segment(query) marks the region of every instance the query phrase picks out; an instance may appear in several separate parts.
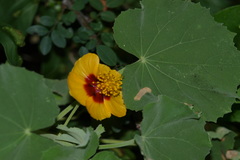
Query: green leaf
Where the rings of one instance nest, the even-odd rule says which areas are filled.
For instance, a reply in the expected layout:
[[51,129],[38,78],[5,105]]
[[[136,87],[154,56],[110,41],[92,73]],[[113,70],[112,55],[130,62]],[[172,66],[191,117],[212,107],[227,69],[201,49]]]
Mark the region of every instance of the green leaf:
[[75,22],[77,16],[76,15],[74,12],[75,11],[69,11],[69,12],[63,15],[62,18],[63,22],[67,25],[69,25],[73,23],[74,22]]
[[78,52],[80,57],[81,57],[86,54],[89,53],[88,49],[86,47],[82,46],[82,48],[81,46]]
[[97,40],[96,39],[92,39],[86,44],[86,48],[89,50],[93,50],[96,46],[97,44]]
[[52,47],[52,41],[50,37],[49,36],[45,36],[41,39],[39,47],[41,52],[43,55],[47,55],[50,51]]
[[106,132],[105,131],[105,129],[102,125],[101,123],[99,126],[98,124],[98,126],[94,131],[97,135],[99,139],[101,137],[102,133]]
[[43,156],[41,160],[60,160],[58,159],[67,160],[87,160],[95,154],[99,144],[99,141],[97,135],[92,131],[91,133],[90,140],[88,144],[85,148],[65,147],[58,145],[48,149],[48,150],[43,153]]
[[106,3],[107,1],[107,6],[110,8],[116,8],[122,5],[123,5],[124,1],[125,0],[107,0]]
[[80,10],[84,9],[85,6],[88,1],[89,0],[75,0],[75,1],[72,7],[73,10],[82,11]]
[[198,119],[197,115],[192,112],[188,107],[172,99],[165,96],[159,96],[158,102],[150,104],[144,107],[143,112],[143,120],[141,124],[141,135],[136,135],[135,139],[137,143],[140,147],[143,154],[147,159],[176,160],[194,160],[203,160],[209,152],[211,145],[207,134],[204,129],[205,122],[201,119]]
[[240,77],[240,54],[233,45],[232,41],[234,34],[230,32],[223,26],[215,22],[209,14],[209,11],[199,5],[189,1],[171,0],[149,0],[151,1],[144,0],[142,3],[142,9],[131,10],[124,12],[116,19],[114,27],[114,37],[119,47],[139,58],[139,60],[133,64],[125,67],[123,85],[123,95],[126,106],[130,109],[135,110],[142,110],[145,100],[133,101],[140,88],[149,87],[152,91],[154,95],[166,95],[181,102],[193,105],[196,110],[200,110],[203,114],[204,118],[209,121],[216,121],[217,118],[231,111],[231,106],[237,97],[236,92]]
[[211,138],[213,139],[217,139],[221,140],[223,137],[229,133],[230,133],[230,130],[224,127],[219,127],[215,130],[217,131],[212,132],[214,131],[209,131],[208,133]]
[[99,11],[103,10],[103,5],[100,0],[89,0],[90,5],[94,8]]
[[[68,136],[73,138],[75,140],[71,142],[77,144],[76,147],[82,147],[86,146],[89,140],[90,135],[90,131],[89,130],[85,131],[79,128],[73,127],[69,128],[63,125],[59,125],[57,128],[69,134],[62,134],[61,133],[60,137],[55,140],[66,141],[68,140],[61,137],[63,135],[68,135]],[[65,138],[67,138],[66,136]]]
[[116,156],[114,152],[110,151],[103,151],[98,153],[90,160],[122,160],[120,158]]
[[97,32],[102,30],[103,29],[103,25],[101,21],[96,21],[98,22],[91,22],[90,25],[93,30]]
[[115,20],[116,16],[114,12],[110,11],[103,11],[105,12],[101,12],[100,15],[102,20],[108,22],[113,22]]
[[239,51],[240,49],[240,33],[238,33],[234,38],[235,45],[238,49]]
[[214,17],[217,22],[225,23],[223,24],[228,27],[229,30],[233,32],[240,33],[240,16],[239,18],[240,12],[240,5],[235,5],[237,6],[234,6],[227,8],[223,10],[222,10],[216,14],[215,13]]
[[26,34],[26,30],[32,23],[33,18],[35,17],[38,6],[38,5],[40,1],[26,0],[12,0],[8,1],[4,0],[0,0],[0,22],[6,23],[19,30],[24,34]]
[[106,46],[102,45],[98,45],[96,49],[96,51],[99,56],[101,60],[102,61],[106,64],[110,66],[115,66],[117,62],[117,56],[115,52],[110,48]]
[[25,35],[24,37],[23,33],[16,29],[8,26],[5,26],[1,28],[1,29],[10,35],[17,46],[23,47],[25,44],[24,39],[25,41]]
[[65,28],[60,22],[57,27],[57,30],[59,33],[60,34],[64,37],[67,38],[71,38],[73,35],[73,29],[71,28]]
[[55,21],[56,20],[52,17],[48,16],[44,16],[40,17],[40,23],[45,26],[50,27],[54,25]]
[[8,62],[13,65],[20,66],[21,66],[22,62],[22,58],[18,55],[17,50],[17,46],[14,41],[9,34],[8,34],[0,29],[0,42],[4,49],[5,54]]
[[68,93],[69,91],[67,84],[67,80],[65,79],[60,80],[46,79],[45,82],[46,84],[54,94],[55,95],[55,99],[58,105],[65,105],[70,102],[69,101],[70,97]]
[[104,32],[102,33],[101,34],[101,39],[104,44],[109,47],[113,46],[114,45],[114,41],[112,33]]
[[232,5],[232,2],[228,0],[219,0],[221,1],[217,0],[197,0],[200,1],[201,5],[206,7],[209,8],[210,8],[210,11],[213,15],[214,14],[220,11],[224,8],[226,8]]
[[227,150],[231,150],[233,149],[235,140],[233,139],[235,138],[237,134],[233,132],[230,132],[230,133],[226,135],[223,139],[219,140],[212,140],[212,146],[213,144],[210,155],[211,160],[218,160],[222,159],[223,154],[225,157]]
[[89,141],[90,135],[91,135],[90,130],[86,129],[88,130],[85,131],[82,129],[74,127],[69,128],[66,126],[62,125],[58,125],[57,128],[61,130],[66,132],[67,133],[62,133],[57,135],[53,134],[42,134],[42,136],[49,138],[60,144],[64,146],[73,146],[78,148],[79,147],[85,147]]
[[47,34],[49,31],[46,27],[39,25],[34,25],[30,27],[27,29],[27,32],[30,34],[38,34],[39,36],[43,36]]
[[66,47],[66,42],[67,44],[66,40],[58,30],[54,30],[51,34],[51,39],[52,41],[57,47],[62,48]]
[[19,160],[34,159],[38,158],[43,154],[41,153],[53,144],[50,141],[37,135],[32,132],[53,125],[59,111],[58,107],[55,102],[53,95],[45,84],[43,77],[33,72],[28,71],[22,68],[14,67],[6,64],[0,66],[0,84],[1,82],[0,91],[1,106],[0,109],[0,124],[1,128],[0,133],[0,159],[3,160],[17,159]]

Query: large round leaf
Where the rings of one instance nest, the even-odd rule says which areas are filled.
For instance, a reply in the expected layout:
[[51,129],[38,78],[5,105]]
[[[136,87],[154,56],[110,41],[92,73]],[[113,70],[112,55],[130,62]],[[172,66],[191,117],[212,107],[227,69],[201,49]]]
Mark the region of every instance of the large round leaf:
[[145,107],[143,111],[143,120],[141,124],[141,136],[136,136],[135,138],[142,151],[143,155],[148,159],[155,160],[203,160],[209,152],[211,144],[208,135],[204,129],[204,120],[198,119],[197,115],[192,112],[188,107],[174,100],[164,96],[160,96],[158,102],[150,104]]
[[43,77],[33,72],[28,71],[22,68],[15,67],[8,65],[0,65],[0,105],[1,103],[0,112],[0,127],[1,125],[0,134],[0,160],[11,160],[13,159],[18,160],[37,159],[41,157],[42,151],[47,149],[50,146],[54,144],[49,140],[39,136],[33,133],[32,132],[49,126],[53,124],[58,113],[58,108],[55,102],[53,95],[46,85],[45,85]]
[[210,15],[208,10],[202,7],[198,4],[191,3],[190,1],[174,0],[143,0],[142,5],[142,9],[129,10],[121,14],[116,20],[114,27],[114,36],[118,45],[123,49],[139,58],[137,62],[126,67],[124,71],[123,92],[123,97],[128,108],[134,110],[141,110],[146,103],[146,97],[134,102],[134,98],[141,88],[149,87],[155,95],[159,94],[166,95],[184,103],[192,104],[203,112],[205,119],[211,121],[216,121],[216,119],[226,113],[231,111],[231,104],[235,101],[236,95],[236,90],[239,83],[240,75],[240,55],[233,43],[233,34],[220,24],[216,23]]

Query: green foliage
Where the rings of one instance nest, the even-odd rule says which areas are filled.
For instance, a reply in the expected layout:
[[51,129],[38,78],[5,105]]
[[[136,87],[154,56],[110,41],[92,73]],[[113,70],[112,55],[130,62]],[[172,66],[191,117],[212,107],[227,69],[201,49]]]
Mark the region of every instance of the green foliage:
[[102,159],[107,160],[119,160],[121,159],[117,157],[113,152],[109,151],[104,151],[100,152],[94,156],[91,160],[104,160]]
[[[204,130],[204,122],[202,119],[198,119],[198,116],[191,111],[188,107],[176,101],[164,96],[160,96],[157,102],[148,105],[144,107],[143,114],[143,120],[141,124],[141,136],[135,136],[136,141],[139,145],[146,159],[159,159],[164,160],[171,159],[175,160],[186,159],[197,159],[202,160],[208,153],[211,145],[207,134]],[[184,151],[188,153],[183,155],[183,152],[177,152],[183,149],[184,147]]]
[[[133,101],[135,96],[141,88],[148,87],[156,94],[166,95],[175,99],[183,103],[193,104],[196,109],[201,111],[206,120],[215,121],[220,116],[231,111],[231,104],[233,104],[237,96],[235,93],[239,83],[240,75],[238,71],[240,68],[239,62],[240,56],[236,49],[232,44],[233,34],[215,22],[206,9],[202,8],[198,5],[188,2],[175,1],[174,3],[170,1],[148,1],[143,1],[142,3],[144,10],[130,10],[120,15],[116,21],[114,28],[115,32],[114,36],[119,46],[123,49],[139,58],[137,62],[132,65],[126,67],[124,74],[125,78],[123,91],[125,102],[130,109],[141,110],[144,105],[144,99],[141,101]],[[127,22],[128,26],[124,27]],[[163,7],[160,10],[159,6]]]
[[5,30],[0,29],[0,42],[4,49],[8,63],[9,63],[13,65],[20,66],[22,63],[22,58],[18,55],[17,50],[17,45],[14,41],[11,35],[10,36],[8,32],[7,34]]
[[10,64],[14,65],[19,66],[22,64],[22,60],[17,51],[17,46],[23,47],[24,43],[24,35],[26,34],[26,30],[31,24],[36,12],[38,5],[39,4],[35,1],[29,0],[16,0],[8,1],[0,0],[0,28],[0,44],[4,47],[4,51],[7,59]]
[[102,61],[106,64],[110,66],[115,66],[117,63],[117,56],[115,52],[110,48],[106,46],[102,45],[98,45],[96,49],[96,51]]
[[[26,160],[30,159],[43,160],[155,160],[161,159],[180,160],[204,160],[237,160],[240,156],[239,124],[240,120],[239,98],[240,72],[240,36],[239,1],[223,0],[141,0],[67,0],[62,1],[54,0],[18,0],[6,1],[0,0],[0,44],[2,45],[0,55],[0,147],[0,160]],[[93,120],[89,115],[86,109],[75,101],[69,94],[67,77],[77,59],[90,52],[97,54],[103,63],[123,74],[123,98],[128,110],[127,115],[121,118],[113,117],[100,121]]]
[[[0,70],[0,84],[1,82],[0,93],[1,104],[0,111],[1,111],[0,118],[0,123],[1,127],[0,134],[0,138],[1,142],[0,147],[0,159],[6,160],[9,159],[34,159],[37,157],[41,156],[43,151],[54,144],[39,136],[34,133],[34,131],[47,127],[48,127],[54,123],[54,120],[58,113],[58,108],[55,102],[53,95],[45,84],[43,77],[35,73],[26,70],[21,68],[13,67],[9,65],[1,65]],[[44,116],[46,118],[39,118]]]

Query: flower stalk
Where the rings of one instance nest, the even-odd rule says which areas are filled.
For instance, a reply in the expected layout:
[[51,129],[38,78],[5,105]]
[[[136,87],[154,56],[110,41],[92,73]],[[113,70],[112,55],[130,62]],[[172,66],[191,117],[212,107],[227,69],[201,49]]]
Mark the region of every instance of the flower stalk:
[[105,143],[109,143],[107,144],[99,145],[99,149],[101,150],[106,149],[110,149],[123,147],[130,146],[136,146],[134,139],[129,140],[125,141],[118,140],[108,139],[101,139],[101,142]]

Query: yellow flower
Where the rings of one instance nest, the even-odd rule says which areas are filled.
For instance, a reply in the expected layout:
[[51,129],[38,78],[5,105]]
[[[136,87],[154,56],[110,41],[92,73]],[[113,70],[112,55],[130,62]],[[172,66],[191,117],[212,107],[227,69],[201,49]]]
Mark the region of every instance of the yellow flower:
[[126,115],[126,108],[123,101],[121,89],[122,81],[122,77],[120,73],[115,70],[112,70],[107,66],[99,63],[99,58],[96,54],[88,53],[76,61],[74,66],[72,70],[68,76],[68,83],[69,91],[70,95],[76,99],[80,103],[86,107],[90,115],[94,118],[98,120],[103,120],[103,119],[111,117],[111,113],[112,114],[118,117],[122,117]]

